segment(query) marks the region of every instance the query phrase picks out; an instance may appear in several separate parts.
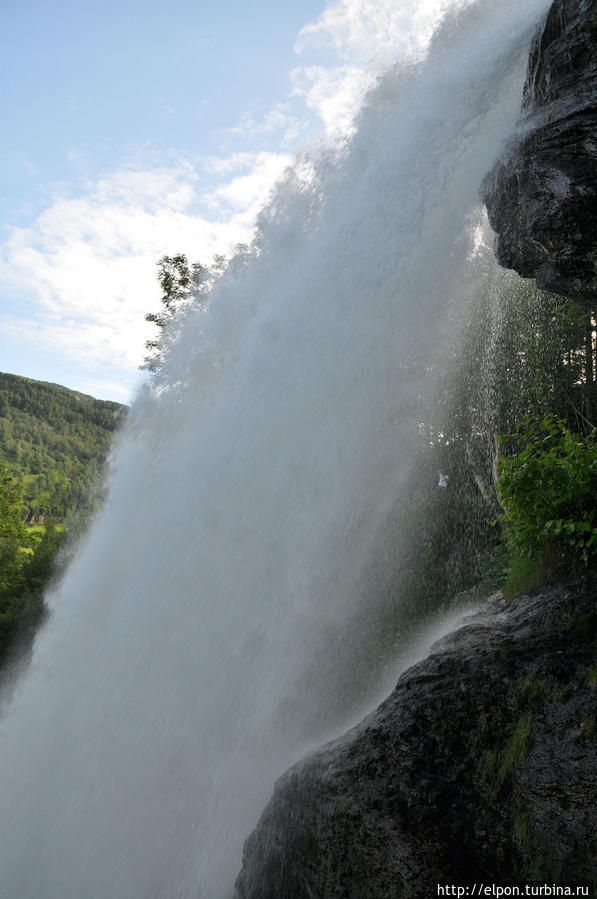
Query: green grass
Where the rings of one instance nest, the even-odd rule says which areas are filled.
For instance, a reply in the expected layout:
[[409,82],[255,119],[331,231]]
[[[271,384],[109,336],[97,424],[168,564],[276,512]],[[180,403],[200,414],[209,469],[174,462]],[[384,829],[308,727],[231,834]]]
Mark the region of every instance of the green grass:
[[500,787],[512,772],[526,757],[531,730],[532,722],[532,714],[529,709],[522,713],[517,722],[513,731],[506,744],[502,754],[500,765],[498,769],[497,776]]
[[486,788],[488,797],[492,800],[496,799],[505,783],[516,767],[520,765],[526,756],[532,729],[532,714],[531,710],[525,710],[518,719],[512,731],[501,752],[488,750],[483,753],[478,767],[477,774],[480,781]]
[[515,843],[521,851],[525,851],[529,843],[531,835],[532,827],[530,812],[519,803],[515,806],[513,818],[513,835]]
[[543,585],[558,575],[558,565],[550,555],[540,556],[541,557],[514,556],[511,560],[506,581],[502,589],[504,597],[508,602],[517,596]]
[[581,724],[581,728],[584,738],[592,742],[597,741],[597,724],[595,716],[591,715],[582,719]]
[[562,686],[551,678],[543,679],[528,675],[518,679],[517,684],[519,691],[519,706],[532,709],[536,709],[549,702],[564,702],[579,686],[574,682]]

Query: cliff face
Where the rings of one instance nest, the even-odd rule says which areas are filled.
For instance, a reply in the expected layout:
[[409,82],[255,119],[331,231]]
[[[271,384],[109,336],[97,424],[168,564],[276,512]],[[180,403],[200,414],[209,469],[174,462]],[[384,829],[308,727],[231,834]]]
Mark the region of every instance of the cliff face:
[[[236,899],[426,899],[437,894],[437,884],[597,881],[597,575],[592,574],[506,602],[498,595],[457,631],[436,645],[427,659],[405,672],[391,696],[357,728],[303,760],[278,781],[274,795],[246,844],[236,887]],[[519,133],[484,182],[483,195],[496,233],[498,260],[546,288],[575,299],[594,311],[597,298],[597,9],[594,0],[555,0],[531,51]]]
[[436,644],[428,658],[405,673],[385,703],[357,728],[302,761],[282,777],[254,832],[247,840],[236,892],[239,899],[276,899],[425,897],[437,895],[437,884],[512,881],[597,879],[597,678],[595,642],[597,631],[597,577],[573,581],[504,603],[498,594],[458,631]]
[[572,298],[594,310],[597,304],[597,12],[593,0],[555,0],[543,27],[533,43],[524,93],[519,134],[488,176],[482,190],[491,223],[498,236],[496,251],[499,262],[526,277],[535,277],[539,286]]

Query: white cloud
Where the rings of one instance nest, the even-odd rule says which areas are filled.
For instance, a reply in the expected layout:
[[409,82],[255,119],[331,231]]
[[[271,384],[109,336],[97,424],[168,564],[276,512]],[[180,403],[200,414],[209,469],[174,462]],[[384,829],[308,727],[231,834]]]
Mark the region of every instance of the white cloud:
[[295,47],[296,52],[302,54],[312,51],[331,50],[338,60],[337,64],[328,66],[310,65],[296,68],[291,74],[295,94],[303,97],[308,106],[323,120],[327,135],[334,139],[351,132],[354,119],[366,93],[374,83],[377,74],[387,65],[399,59],[407,60],[418,57],[424,51],[437,24],[450,0],[334,0],[316,21],[307,25],[300,31]]
[[75,197],[58,192],[29,228],[15,228],[0,248],[0,280],[28,297],[28,314],[20,316],[17,311],[2,317],[3,333],[50,349],[90,372],[108,368],[129,372],[137,367],[144,355],[144,342],[153,330],[144,320],[145,313],[159,306],[159,290],[156,280],[156,262],[165,253],[185,252],[190,260],[208,263],[216,253],[228,253],[235,244],[250,240],[255,219],[273,184],[292,159],[285,154],[243,154],[225,161],[212,160],[205,166],[221,178],[200,196],[201,174],[185,160],[173,168],[116,171],[84,184],[83,192]]
[[307,122],[297,116],[290,103],[286,101],[277,103],[260,119],[256,119],[250,115],[243,116],[239,124],[228,130],[229,134],[240,136],[251,141],[261,140],[276,134],[280,135],[281,145],[287,147],[294,144],[307,127]]
[[[315,57],[315,61],[294,68],[290,73],[291,90],[287,100],[278,102],[260,120],[246,114],[236,126],[227,130],[228,135],[255,142],[278,134],[280,146],[291,147],[312,128],[313,120],[296,101],[302,101],[310,112],[323,122],[326,137],[334,141],[351,133],[354,121],[366,93],[373,85],[379,72],[397,59],[407,60],[419,56],[427,46],[434,29],[448,5],[469,0],[333,0],[316,20],[302,28],[295,43],[295,52],[304,57]],[[322,54],[327,60],[322,65]]]
[[240,170],[250,168],[256,154],[249,152],[237,152],[222,156],[214,156],[208,157],[203,164],[204,171],[215,173],[219,175],[225,175]]
[[292,164],[293,159],[292,155],[263,152],[251,157],[250,171],[243,175],[239,175],[226,184],[211,192],[207,198],[212,206],[222,209],[222,201],[233,209],[243,213],[245,217],[254,220],[262,207],[272,186],[281,176],[286,168]]
[[419,53],[428,42],[446,4],[446,0],[334,0],[316,21],[304,27],[299,34],[296,44],[297,51],[302,52],[311,47],[330,47],[346,62],[383,65],[404,54]]
[[291,74],[295,95],[303,97],[308,107],[319,116],[324,123],[326,134],[333,139],[350,134],[354,119],[366,92],[375,83],[375,73],[355,66],[343,65],[335,67],[312,66],[296,68]]

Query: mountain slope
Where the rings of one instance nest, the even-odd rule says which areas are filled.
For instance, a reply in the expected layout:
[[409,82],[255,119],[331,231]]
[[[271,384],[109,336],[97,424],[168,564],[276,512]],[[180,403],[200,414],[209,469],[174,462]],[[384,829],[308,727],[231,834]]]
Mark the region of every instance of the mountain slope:
[[115,431],[126,414],[126,407],[114,402],[98,400],[61,386],[0,372],[0,461],[4,461],[10,471],[24,486],[23,518],[31,523],[49,516],[63,522],[72,513],[87,505],[102,466],[108,454]]

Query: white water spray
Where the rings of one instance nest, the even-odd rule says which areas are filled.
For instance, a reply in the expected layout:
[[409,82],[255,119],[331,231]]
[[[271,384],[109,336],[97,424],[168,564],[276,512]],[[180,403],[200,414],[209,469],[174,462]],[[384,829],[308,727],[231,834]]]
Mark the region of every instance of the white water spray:
[[115,464],[109,503],[52,602],[53,618],[37,640],[33,661],[1,723],[2,823],[0,857],[3,896],[21,899],[224,899],[231,896],[243,844],[282,769],[352,715],[378,665],[368,628],[374,629],[375,609],[362,609],[363,579],[379,529],[398,499],[412,459],[411,404],[421,385],[409,373],[409,361],[425,353],[431,361],[446,334],[449,303],[466,274],[468,240],[462,239],[478,205],[478,185],[517,118],[530,32],[547,5],[546,0],[482,0],[445,19],[424,63],[384,77],[363,112],[354,139],[338,158],[318,161],[307,178],[291,173],[262,217],[259,249],[219,283],[207,308],[189,318],[167,365],[168,390],[139,397]]

